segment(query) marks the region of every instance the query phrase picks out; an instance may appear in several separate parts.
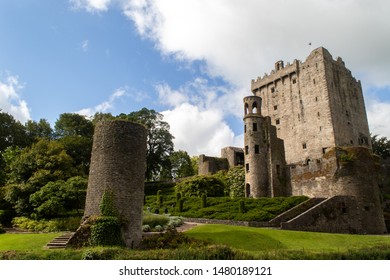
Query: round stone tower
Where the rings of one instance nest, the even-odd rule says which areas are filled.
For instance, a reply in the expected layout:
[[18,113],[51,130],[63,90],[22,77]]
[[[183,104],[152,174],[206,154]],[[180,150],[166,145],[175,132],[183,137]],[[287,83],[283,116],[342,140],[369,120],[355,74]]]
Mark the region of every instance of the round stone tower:
[[244,105],[244,146],[245,168],[245,193],[246,197],[265,197],[270,196],[268,174],[268,149],[267,145],[268,137],[268,132],[266,122],[266,118],[261,115],[261,109],[262,99],[258,96],[248,96],[243,99]]
[[104,121],[97,124],[95,128],[92,151],[90,170],[85,209],[84,218],[94,215],[100,215],[100,206],[104,193],[113,194],[114,206],[122,222],[122,235],[127,247],[137,247],[141,241],[142,237],[142,213],[144,193],[144,187],[146,163],[146,141],[147,133],[145,127],[139,124],[121,120]]

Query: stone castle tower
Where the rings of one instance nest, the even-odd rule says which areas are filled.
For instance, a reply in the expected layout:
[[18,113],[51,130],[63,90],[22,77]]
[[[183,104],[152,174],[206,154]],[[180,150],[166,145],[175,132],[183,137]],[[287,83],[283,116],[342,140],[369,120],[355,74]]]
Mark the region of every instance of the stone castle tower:
[[287,195],[304,195],[312,198],[317,197],[325,199],[307,215],[302,215],[283,226],[289,229],[336,232],[369,233],[382,233],[386,232],[380,200],[377,173],[377,159],[372,154],[368,124],[360,81],[356,80],[339,57],[335,61],[325,48],[317,48],[311,52],[305,62],[295,61],[291,64],[284,65],[283,61],[278,61],[270,74],[252,81],[251,88],[253,96],[244,97],[244,105],[246,194],[253,197]]

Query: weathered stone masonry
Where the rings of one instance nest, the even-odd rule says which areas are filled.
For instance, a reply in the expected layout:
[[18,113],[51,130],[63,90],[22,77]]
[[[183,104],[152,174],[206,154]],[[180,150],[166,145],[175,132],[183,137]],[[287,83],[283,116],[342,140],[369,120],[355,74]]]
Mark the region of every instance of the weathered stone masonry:
[[105,121],[97,124],[95,128],[88,185],[84,218],[94,215],[100,215],[100,204],[104,193],[109,192],[113,194],[115,207],[123,223],[122,230],[122,234],[127,247],[137,247],[142,239],[142,213],[146,164],[146,139],[147,135],[146,130],[142,125],[126,121],[118,120],[113,121]]

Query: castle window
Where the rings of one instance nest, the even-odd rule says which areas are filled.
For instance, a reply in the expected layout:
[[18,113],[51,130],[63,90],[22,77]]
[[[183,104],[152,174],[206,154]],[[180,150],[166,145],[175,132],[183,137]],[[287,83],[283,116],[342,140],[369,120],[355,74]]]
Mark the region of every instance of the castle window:
[[278,108],[278,106],[276,105],[274,105],[274,110],[277,110]]
[[365,206],[364,209],[366,211],[370,211],[370,207],[369,206]]
[[244,133],[246,133],[246,125],[244,125]]
[[315,101],[317,102],[318,101],[318,97],[315,97]]
[[322,148],[322,153],[325,154],[327,149],[328,148]]
[[255,154],[259,154],[259,145],[255,145]]
[[256,114],[257,112],[257,104],[255,101],[252,105],[252,113]]
[[314,78],[313,80],[313,84],[316,84],[316,82]]
[[319,129],[319,131],[322,131],[322,126],[320,126]]
[[275,88],[273,86],[271,89],[271,93],[274,93],[275,92]]
[[320,112],[317,112],[317,116],[320,117]]
[[257,123],[253,123],[253,131],[257,131]]
[[354,144],[353,140],[350,140],[350,144],[354,145],[352,144]]
[[281,174],[280,165],[276,165],[276,170],[277,176],[280,176]]
[[249,172],[249,166],[248,162],[245,166],[246,168],[246,172]]
[[249,147],[247,146],[245,146],[245,154],[247,155],[249,152]]
[[249,106],[246,102],[245,104],[245,115],[249,114],[248,113]]
[[303,149],[307,149],[307,144],[305,143],[303,143],[302,146]]
[[276,119],[276,125],[279,125],[280,123],[280,119]]
[[292,82],[294,84],[296,84],[296,79],[293,79]]

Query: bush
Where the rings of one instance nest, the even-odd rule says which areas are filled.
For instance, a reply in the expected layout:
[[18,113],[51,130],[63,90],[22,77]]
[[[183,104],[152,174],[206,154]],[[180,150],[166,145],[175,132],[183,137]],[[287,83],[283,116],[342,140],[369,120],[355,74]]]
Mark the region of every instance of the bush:
[[146,224],[147,225],[143,225],[142,228],[143,232],[150,232],[151,231],[151,227],[150,226]]
[[177,184],[175,188],[176,193],[182,193],[183,196],[201,196],[203,193],[210,197],[223,197],[225,194],[225,186],[223,182],[219,179],[215,177],[201,175],[203,176],[195,176],[184,180]]
[[154,228],[158,225],[163,226],[167,225],[169,221],[169,219],[167,216],[163,215],[148,214],[143,216],[143,220],[142,224],[144,225],[148,225],[151,227],[149,228]]
[[156,225],[154,229],[156,230],[154,231],[161,232],[165,229],[160,225]]
[[26,217],[15,217],[12,221],[12,225],[21,229],[36,232],[46,232],[69,231],[75,231],[79,227],[81,218],[79,217],[60,218],[51,220],[38,220],[30,219]]
[[5,231],[2,226],[2,224],[0,224],[0,234],[6,233],[5,232]]
[[102,216],[117,216],[117,212],[115,208],[114,201],[114,196],[113,192],[111,192],[105,191],[102,197],[99,207],[100,207],[100,211]]
[[91,228],[91,245],[96,246],[124,246],[124,242],[122,238],[121,229],[121,225],[118,218],[110,216],[101,216],[96,219],[95,224]]

